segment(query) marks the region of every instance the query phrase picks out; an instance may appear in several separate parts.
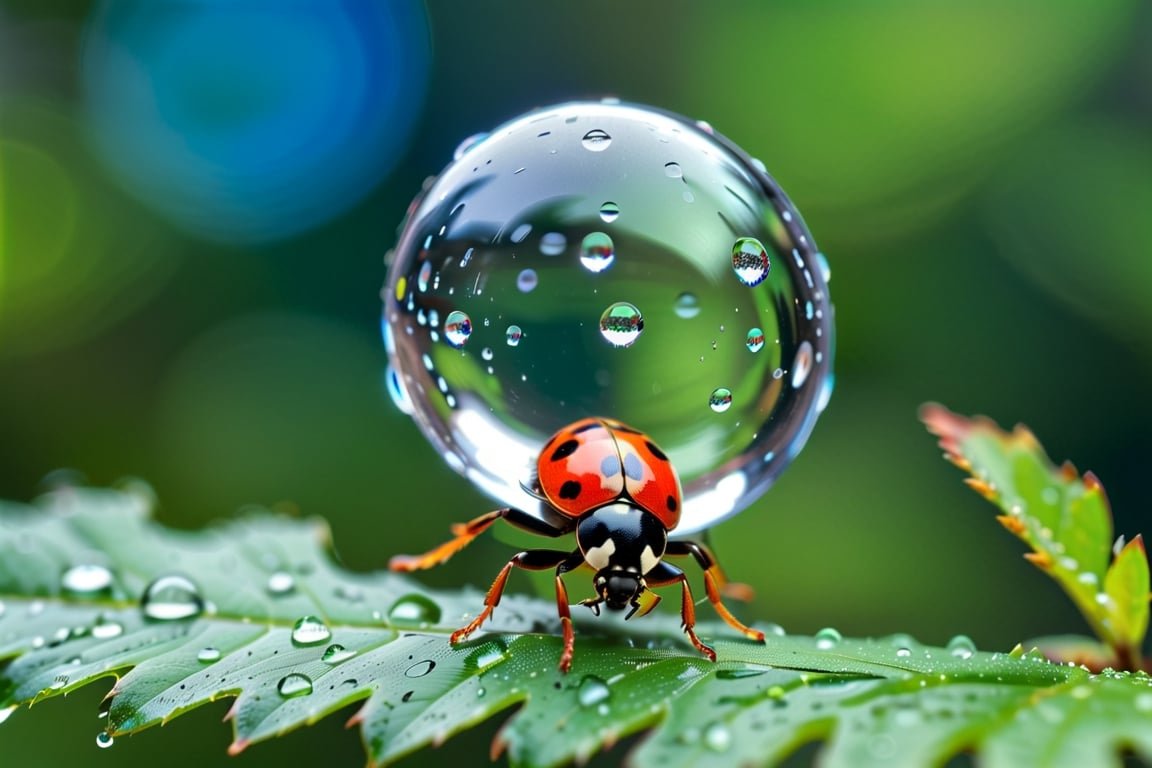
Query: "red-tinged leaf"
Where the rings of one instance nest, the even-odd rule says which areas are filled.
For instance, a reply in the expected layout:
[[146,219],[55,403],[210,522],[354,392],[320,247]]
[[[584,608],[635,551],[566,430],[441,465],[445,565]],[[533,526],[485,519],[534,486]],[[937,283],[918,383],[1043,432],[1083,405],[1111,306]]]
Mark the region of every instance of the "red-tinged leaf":
[[965,482],[1004,511],[997,521],[1032,548],[1024,557],[1051,575],[1069,595],[1101,639],[1113,648],[1119,663],[1131,666],[1139,665],[1138,649],[1148,626],[1148,568],[1141,544],[1109,567],[1113,529],[1109,504],[1100,481],[1090,472],[1081,477],[1070,462],[1055,466],[1030,430],[1020,424],[1007,433],[986,417],[966,418],[935,404],[926,404],[919,414],[931,432],[938,436],[949,460],[972,475]]

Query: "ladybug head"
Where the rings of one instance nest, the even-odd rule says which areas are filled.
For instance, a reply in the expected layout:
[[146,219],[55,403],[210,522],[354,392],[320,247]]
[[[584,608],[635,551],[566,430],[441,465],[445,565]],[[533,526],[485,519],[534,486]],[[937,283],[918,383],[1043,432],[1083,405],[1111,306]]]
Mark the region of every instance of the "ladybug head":
[[604,569],[597,573],[594,581],[594,585],[600,599],[610,610],[617,611],[632,607],[634,613],[638,605],[637,600],[644,588],[641,577],[638,573],[615,569]]

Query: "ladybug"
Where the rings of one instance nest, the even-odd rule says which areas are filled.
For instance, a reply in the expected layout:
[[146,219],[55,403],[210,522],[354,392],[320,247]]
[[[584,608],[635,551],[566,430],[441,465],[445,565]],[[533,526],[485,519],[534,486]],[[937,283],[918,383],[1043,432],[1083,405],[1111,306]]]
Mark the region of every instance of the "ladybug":
[[543,502],[545,520],[514,508],[498,509],[452,528],[454,538],[422,555],[392,557],[389,566],[394,572],[428,569],[449,559],[500,518],[523,530],[554,538],[575,532],[577,547],[574,551],[536,549],[519,552],[500,571],[486,595],[484,609],[468,625],[451,634],[450,643],[458,643],[480,627],[499,603],[512,567],[530,570],[555,569],[557,609],[562,623],[564,646],[558,667],[568,673],[573,657],[574,637],[564,574],[586,565],[596,572],[592,581],[597,596],[580,601],[598,615],[601,603],[613,611],[629,610],[625,618],[648,613],[661,599],[656,594],[643,605],[640,597],[652,588],[680,583],[682,590],[681,616],[684,630],[694,647],[714,662],[717,654],[695,635],[695,603],[684,571],[663,559],[692,556],[703,570],[707,596],[722,620],[749,638],[763,643],[764,634],[739,622],[721,602],[721,591],[748,599],[752,591],[744,585],[728,584],[713,554],[705,545],[689,541],[668,541],[668,535],[680,523],[681,493],[678,477],[666,454],[643,432],[608,418],[587,418],[564,427],[548,440],[538,457],[534,476],[524,489]]

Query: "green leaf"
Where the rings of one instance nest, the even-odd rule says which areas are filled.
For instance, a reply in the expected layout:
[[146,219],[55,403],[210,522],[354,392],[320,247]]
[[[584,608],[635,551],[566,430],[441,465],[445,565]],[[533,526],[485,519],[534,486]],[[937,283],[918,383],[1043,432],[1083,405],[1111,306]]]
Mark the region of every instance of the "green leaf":
[[965,637],[937,649],[900,635],[872,640],[843,639],[829,629],[812,638],[772,634],[764,645],[735,638],[723,624],[698,627],[719,653],[713,665],[687,644],[673,615],[653,614],[637,622],[581,616],[573,668],[567,676],[556,670],[562,644],[552,603],[509,596],[499,605],[491,631],[453,648],[446,635],[481,605],[481,592],[435,593],[395,574],[353,575],[334,565],[323,524],[258,513],[196,533],[167,530],[149,520],[150,498],[140,487],[118,491],[67,488],[32,505],[0,504],[0,716],[5,728],[19,727],[13,710],[109,677],[102,725],[112,737],[166,722],[208,701],[232,697],[233,753],[361,701],[355,716],[372,762],[388,763],[516,706],[493,747],[519,765],[557,765],[584,759],[633,733],[651,731],[632,755],[635,766],[774,764],[809,742],[823,741],[824,764],[852,766],[940,763],[962,752],[977,752],[987,766],[1109,764],[1126,748],[1152,761],[1152,682],[1144,673],[1093,675],[1083,668],[1050,663],[1037,653],[978,653]]
[[921,409],[921,418],[939,439],[948,459],[973,476],[965,482],[1007,513],[998,517],[1002,525],[1033,548],[1025,557],[1052,576],[1072,599],[1098,636],[1113,649],[1115,663],[1132,670],[1142,666],[1140,650],[1149,622],[1149,574],[1147,557],[1139,535],[1123,548],[1109,565],[1113,531],[1110,507],[1099,480],[1089,472],[1081,478],[1070,463],[1055,467],[1031,432],[1020,424],[1009,434],[985,417],[967,419],[933,403]]

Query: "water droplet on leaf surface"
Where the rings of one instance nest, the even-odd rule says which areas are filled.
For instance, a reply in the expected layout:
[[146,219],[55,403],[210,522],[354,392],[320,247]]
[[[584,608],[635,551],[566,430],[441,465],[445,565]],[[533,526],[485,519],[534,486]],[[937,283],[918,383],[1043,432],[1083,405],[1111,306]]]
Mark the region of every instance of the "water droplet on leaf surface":
[[358,653],[354,650],[350,650],[339,644],[332,644],[326,648],[321,657],[322,662],[331,665],[335,665],[353,657]]
[[114,743],[114,738],[106,732],[99,732],[96,737],[96,745],[101,749],[111,747]]
[[816,647],[822,650],[829,650],[839,645],[842,640],[841,632],[829,626],[818,631],[815,635]]
[[200,650],[197,655],[197,660],[202,663],[207,664],[216,662],[222,658],[222,654],[220,650],[212,646],[208,646]]
[[577,690],[577,699],[582,707],[592,707],[608,700],[611,692],[605,680],[590,674],[582,679]]
[[[409,399],[399,399],[450,466],[500,502],[535,514],[541,504],[519,485],[525,469],[558,426],[595,414],[615,418],[650,433],[678,470],[684,492],[679,534],[690,534],[742,510],[770,486],[801,449],[830,390],[833,338],[831,307],[821,259],[801,218],[775,182],[723,139],[699,130],[694,121],[641,105],[595,102],[568,103],[532,112],[495,129],[428,185],[404,222],[382,296],[390,364]],[[685,391],[688,379],[721,384],[738,395],[721,421],[700,406],[711,390]],[[458,311],[472,320],[467,335],[430,320]],[[769,340],[753,356],[744,335],[754,326]],[[511,354],[485,361],[484,351],[518,345],[520,335],[531,336]],[[741,330],[732,344],[716,338],[718,327]],[[450,366],[442,363],[445,344],[460,351]],[[786,387],[772,377],[777,368],[793,376]],[[678,428],[707,417],[708,429]],[[423,367],[425,354],[436,360],[435,372]],[[806,342],[809,364],[796,357]],[[417,290],[423,269],[428,290]],[[515,323],[519,336],[505,331]]]
[[432,660],[423,660],[409,666],[405,671],[405,677],[418,678],[428,675],[436,666],[436,662]]
[[388,612],[388,617],[391,622],[396,624],[417,625],[435,624],[441,619],[441,607],[433,600],[419,593],[411,593],[398,599],[391,607]]
[[305,616],[296,621],[291,633],[291,642],[297,646],[309,646],[327,642],[331,637],[331,632],[327,625],[317,617]]
[[295,590],[295,582],[293,576],[287,572],[279,571],[269,575],[266,585],[266,589],[268,593],[274,596],[283,596],[289,594]]
[[284,698],[292,698],[309,695],[313,692],[313,681],[308,676],[301,673],[291,673],[282,678],[278,683],[277,688],[278,693]]
[[105,566],[85,564],[74,566],[64,572],[61,582],[62,591],[68,596],[76,598],[88,598],[110,593],[113,581],[112,573]]
[[967,659],[972,657],[976,650],[976,646],[972,639],[964,635],[956,635],[948,641],[946,648],[954,658]]
[[195,584],[184,575],[172,574],[156,578],[146,587],[141,602],[142,611],[145,617],[152,620],[165,621],[186,619],[199,616],[204,610],[204,602]]

